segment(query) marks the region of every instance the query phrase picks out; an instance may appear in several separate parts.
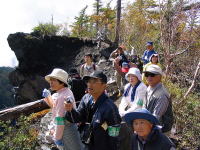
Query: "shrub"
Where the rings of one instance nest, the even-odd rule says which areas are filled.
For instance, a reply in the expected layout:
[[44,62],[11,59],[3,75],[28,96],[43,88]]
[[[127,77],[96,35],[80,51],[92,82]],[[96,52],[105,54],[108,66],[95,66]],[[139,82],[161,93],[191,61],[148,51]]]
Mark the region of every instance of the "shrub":
[[34,124],[35,124],[41,119],[38,119],[42,117],[50,110],[45,110],[40,112],[31,114],[29,117],[23,116],[20,117],[16,122],[14,121],[8,121],[6,122],[0,121],[0,150],[24,150],[35,150],[36,146],[38,146],[37,135],[38,137],[38,130]]
[[196,149],[199,145],[200,147],[200,110],[200,102],[198,96],[195,96],[198,94],[192,93],[185,99],[183,97],[186,91],[186,89],[180,88],[178,84],[173,83],[169,80],[165,80],[164,83],[170,92],[173,104],[173,109],[175,118],[175,122],[174,127],[176,131],[176,132],[175,136],[178,138],[179,142],[179,148]]

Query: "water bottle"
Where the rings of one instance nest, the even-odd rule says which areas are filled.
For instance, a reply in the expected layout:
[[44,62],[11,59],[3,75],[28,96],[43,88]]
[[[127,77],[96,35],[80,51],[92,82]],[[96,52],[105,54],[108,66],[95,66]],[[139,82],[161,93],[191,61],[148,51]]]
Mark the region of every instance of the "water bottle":
[[137,103],[137,108],[142,108],[143,104],[143,100],[141,99],[139,99]]

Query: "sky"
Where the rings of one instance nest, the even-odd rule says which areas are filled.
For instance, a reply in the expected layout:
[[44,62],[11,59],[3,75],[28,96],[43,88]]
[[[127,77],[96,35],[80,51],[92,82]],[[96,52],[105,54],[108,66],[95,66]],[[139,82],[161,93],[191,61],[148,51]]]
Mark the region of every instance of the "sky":
[[[54,24],[60,24],[67,23],[69,24],[73,22],[75,16],[78,16],[79,12],[88,4],[88,8],[86,13],[90,14],[93,10],[92,5],[96,0],[0,0],[0,16],[1,20],[0,29],[0,67],[5,66],[14,67],[18,65],[18,62],[13,51],[9,47],[7,40],[8,35],[14,33],[19,32],[23,32],[28,33],[32,32],[32,28],[36,26],[40,23],[45,23],[50,22],[53,14]],[[108,2],[111,0],[102,0],[103,4]],[[111,5],[115,6],[116,0],[113,0]]]

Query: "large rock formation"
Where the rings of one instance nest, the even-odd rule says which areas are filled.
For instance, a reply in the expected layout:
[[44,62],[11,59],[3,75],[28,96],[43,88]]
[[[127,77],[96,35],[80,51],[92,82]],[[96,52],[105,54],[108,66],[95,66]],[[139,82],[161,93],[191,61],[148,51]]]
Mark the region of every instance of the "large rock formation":
[[[97,48],[97,43],[91,40],[85,40],[77,38],[71,38],[64,36],[35,36],[34,34],[20,33],[16,33],[8,35],[8,41],[9,45],[14,52],[19,62],[19,66],[10,74],[9,78],[13,86],[17,87],[16,98],[17,103],[20,104],[25,103],[36,100],[41,98],[41,93],[44,88],[48,88],[48,85],[44,79],[44,76],[50,73],[55,67],[61,68],[67,71],[72,67],[78,67],[83,62],[83,58],[84,54],[89,52],[93,54],[96,61],[100,61],[99,60],[102,55],[106,56],[103,58],[108,58],[109,54],[114,49],[108,45],[104,43],[101,52]],[[109,66],[112,64],[109,62],[104,62],[104,66],[103,70],[108,73],[110,69],[105,66]]]

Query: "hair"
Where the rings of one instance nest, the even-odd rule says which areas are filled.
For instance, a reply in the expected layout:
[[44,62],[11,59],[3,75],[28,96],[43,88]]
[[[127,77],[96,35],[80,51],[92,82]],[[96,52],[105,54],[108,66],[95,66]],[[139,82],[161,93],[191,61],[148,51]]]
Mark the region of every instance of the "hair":
[[92,58],[92,54],[90,53],[84,55],[87,56],[88,56]]
[[60,84],[64,84],[64,87],[68,87],[69,86],[65,83],[57,79],[56,79]]
[[123,50],[123,48],[121,47],[116,48],[119,50]]

